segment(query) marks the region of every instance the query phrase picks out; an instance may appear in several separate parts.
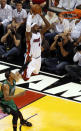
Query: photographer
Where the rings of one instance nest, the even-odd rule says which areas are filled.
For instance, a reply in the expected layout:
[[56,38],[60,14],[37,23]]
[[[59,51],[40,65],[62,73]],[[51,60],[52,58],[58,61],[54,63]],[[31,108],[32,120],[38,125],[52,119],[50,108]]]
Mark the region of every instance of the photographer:
[[8,29],[7,33],[1,38],[1,43],[3,44],[0,44],[0,58],[12,59],[14,56],[18,56],[20,54],[21,46],[20,41],[21,43],[21,38],[19,34],[17,33],[16,33],[15,29]]
[[57,74],[63,73],[64,70],[65,72],[65,65],[69,65],[67,64],[72,63],[73,53],[73,45],[71,41],[70,40],[68,35],[66,36],[67,35],[63,36],[58,36],[58,34],[55,38],[55,40],[53,44],[51,45],[50,50],[51,50],[55,52],[56,52],[56,56],[53,57],[55,58],[50,58],[45,60],[45,66],[46,64],[45,69],[47,69],[49,71],[53,72]]
[[76,47],[76,51],[77,50],[73,58],[73,59],[74,62],[78,62],[78,64],[72,65],[67,65],[65,68],[68,73],[72,78],[74,80],[81,80],[81,45],[80,45]]

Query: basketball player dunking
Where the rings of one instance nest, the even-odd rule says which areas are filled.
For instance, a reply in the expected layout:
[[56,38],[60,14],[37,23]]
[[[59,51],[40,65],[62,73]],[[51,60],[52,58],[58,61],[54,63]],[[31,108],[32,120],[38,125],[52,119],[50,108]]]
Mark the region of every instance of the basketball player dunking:
[[48,22],[42,14],[40,14],[40,15],[43,20],[45,24],[45,27],[41,27],[39,26],[35,23],[34,22],[31,26],[31,32],[26,32],[27,42],[27,48],[28,46],[26,54],[25,63],[28,61],[30,61],[27,67],[22,74],[22,77],[25,81],[29,79],[31,75],[35,75],[39,73],[41,66],[41,46],[43,35],[49,28],[50,26],[49,22]]

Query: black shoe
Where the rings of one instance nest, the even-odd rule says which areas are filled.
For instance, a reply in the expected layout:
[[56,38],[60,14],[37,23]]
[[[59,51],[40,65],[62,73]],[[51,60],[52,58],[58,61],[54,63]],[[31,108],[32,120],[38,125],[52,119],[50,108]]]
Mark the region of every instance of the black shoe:
[[32,125],[32,123],[25,120],[21,121],[21,124],[25,126],[31,127]]

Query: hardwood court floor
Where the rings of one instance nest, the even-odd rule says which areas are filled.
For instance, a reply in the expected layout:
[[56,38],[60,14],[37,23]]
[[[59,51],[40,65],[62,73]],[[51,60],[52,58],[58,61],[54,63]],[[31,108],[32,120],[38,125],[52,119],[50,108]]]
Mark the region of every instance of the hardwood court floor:
[[[21,131],[81,131],[81,105],[80,100],[81,92],[80,94],[81,85],[77,83],[69,83],[65,84],[53,89],[53,88],[43,92],[41,89],[46,88],[47,84],[49,86],[50,84],[50,88],[52,87],[52,83],[58,80],[59,78],[59,76],[57,76],[57,77],[50,74],[42,73],[41,72],[39,76],[32,76],[29,82],[29,87],[27,86],[28,82],[24,82],[22,79],[17,84],[16,90],[16,94],[18,94],[21,92],[25,91],[25,93],[23,96],[15,98],[14,100],[18,107],[22,113],[25,119],[29,118],[30,116],[34,116],[29,119],[29,120],[33,125],[32,127],[28,127],[22,126]],[[12,128],[12,117],[11,115],[7,115],[3,114],[0,110],[0,131],[13,131]],[[2,82],[2,76],[4,81],[5,78],[4,77],[4,71],[2,70],[5,70],[13,66],[13,71],[17,70],[19,67],[12,65],[11,65],[7,63],[2,63],[1,61],[0,66],[0,67],[2,66],[4,67],[0,68],[1,73],[0,75],[2,75],[1,80]],[[20,125],[18,120],[18,130],[16,131],[19,131],[19,127]],[[60,94],[59,92],[63,92]],[[60,91],[58,92],[57,89],[58,90]]]

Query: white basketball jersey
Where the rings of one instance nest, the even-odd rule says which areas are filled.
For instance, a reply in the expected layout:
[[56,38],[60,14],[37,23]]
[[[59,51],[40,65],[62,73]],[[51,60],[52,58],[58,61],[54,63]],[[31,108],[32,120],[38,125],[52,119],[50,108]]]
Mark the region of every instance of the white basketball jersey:
[[41,34],[38,32],[37,34],[33,33],[32,32],[32,37],[30,43],[30,56],[32,56],[34,58],[40,57],[41,55],[41,42],[42,44]]

